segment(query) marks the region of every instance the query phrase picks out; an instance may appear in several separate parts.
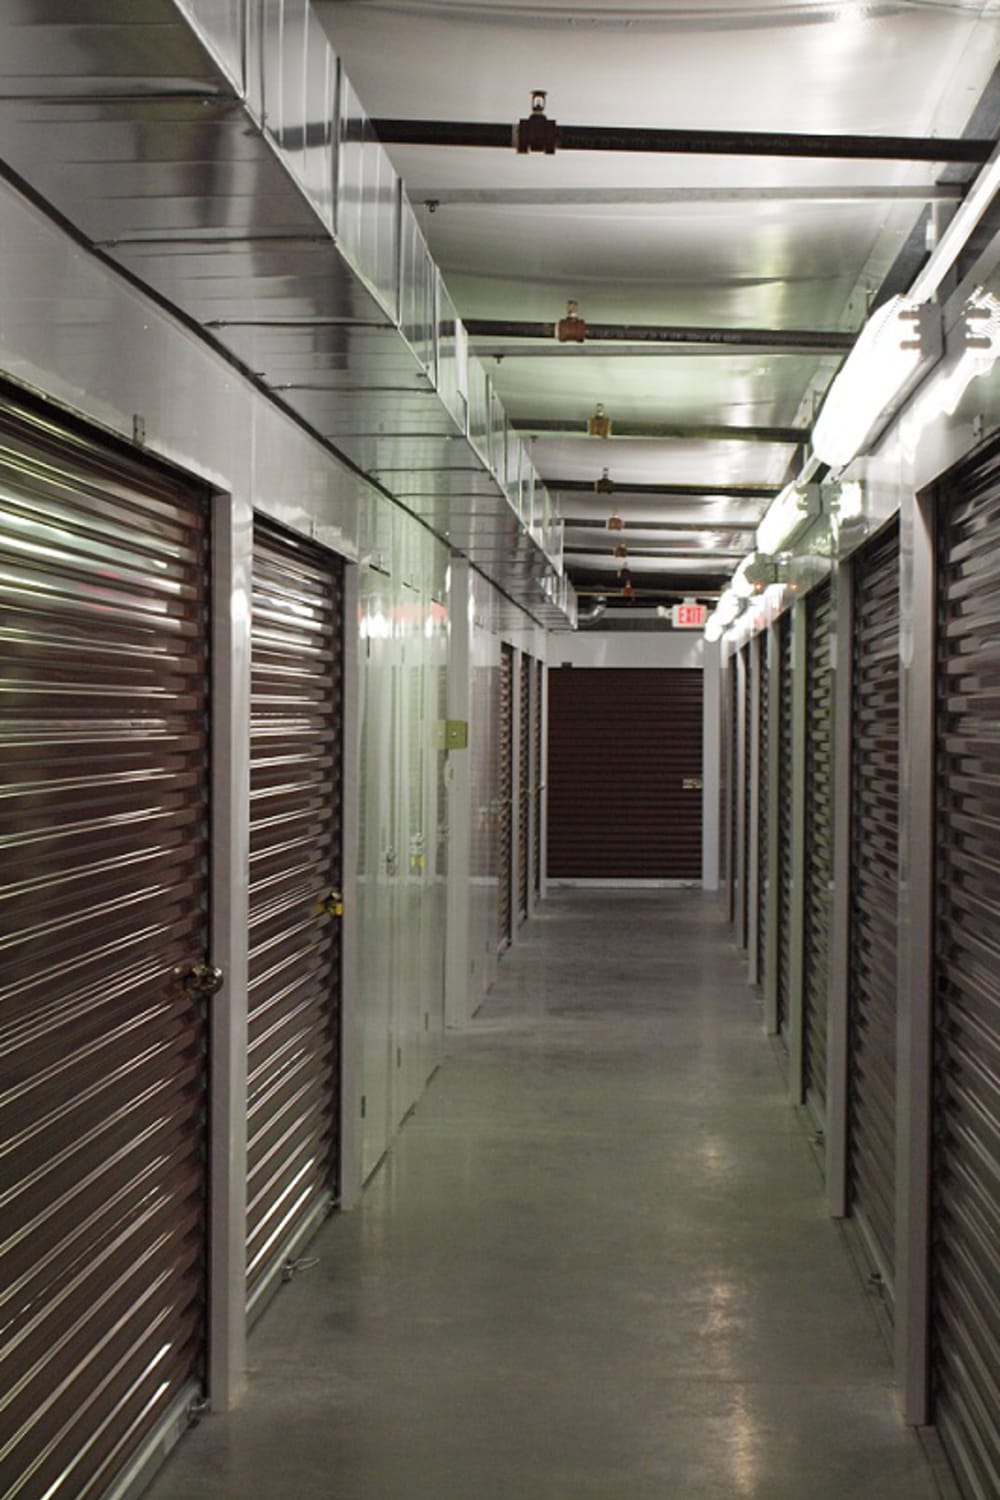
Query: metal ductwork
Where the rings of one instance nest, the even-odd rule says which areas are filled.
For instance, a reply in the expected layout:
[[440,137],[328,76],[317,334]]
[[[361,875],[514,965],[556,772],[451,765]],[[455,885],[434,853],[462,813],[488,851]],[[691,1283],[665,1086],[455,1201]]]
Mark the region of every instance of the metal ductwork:
[[578,626],[582,629],[592,626],[605,615],[608,607],[608,599],[604,596],[593,596],[586,605],[578,608],[577,617]]
[[469,355],[466,332],[424,240],[403,187],[307,0],[137,0],[111,8],[97,0],[50,0],[41,16],[33,0],[5,0],[0,15],[0,45],[7,61],[8,89],[0,104],[4,161],[97,251],[183,316],[316,434],[544,624],[565,626],[575,615],[575,595],[564,573],[557,512],[481,363]]

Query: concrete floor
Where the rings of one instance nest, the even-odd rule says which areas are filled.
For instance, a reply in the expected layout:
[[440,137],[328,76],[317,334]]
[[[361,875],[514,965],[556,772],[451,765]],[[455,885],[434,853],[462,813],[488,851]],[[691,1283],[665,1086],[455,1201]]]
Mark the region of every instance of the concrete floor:
[[817,1166],[714,903],[696,893],[594,893],[556,893],[503,964],[498,984],[470,1032],[450,1039],[450,1055],[355,1213],[331,1220],[312,1247],[320,1264],[280,1292],[253,1336],[250,1397],[235,1415],[209,1418],[181,1443],[150,1493],[150,1500],[605,1500],[929,1500],[939,1494],[918,1439],[898,1418],[887,1352],[839,1230],[825,1215]]

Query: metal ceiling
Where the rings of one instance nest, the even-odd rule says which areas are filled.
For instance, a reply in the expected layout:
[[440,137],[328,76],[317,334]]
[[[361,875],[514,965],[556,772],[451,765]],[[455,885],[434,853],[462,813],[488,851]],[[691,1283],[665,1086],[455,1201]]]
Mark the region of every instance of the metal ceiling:
[[398,178],[308,0],[0,0],[0,146],[4,171],[61,215],[86,242],[178,311],[318,435],[474,563],[541,623],[564,626],[576,611],[573,592],[562,575],[560,526],[553,505],[478,359],[468,357],[466,336]]
[[[317,11],[372,117],[381,121],[427,240],[507,411],[568,518],[566,569],[581,591],[615,594],[622,542],[638,602],[678,591],[709,594],[729,572],[771,494],[795,471],[816,411],[849,343],[878,299],[908,283],[990,149],[1000,120],[991,83],[1000,55],[1000,5],[971,0],[858,3],[854,0],[739,0],[703,5],[451,0],[317,0]],[[511,131],[530,112],[533,90],[546,90],[545,114],[560,125],[561,142],[554,155],[518,154]],[[586,343],[558,343],[554,328],[573,298],[590,329]],[[610,438],[587,437],[587,422],[600,401],[613,424]],[[606,468],[615,486],[610,496],[594,488]],[[624,533],[607,531],[612,510],[625,521]]]

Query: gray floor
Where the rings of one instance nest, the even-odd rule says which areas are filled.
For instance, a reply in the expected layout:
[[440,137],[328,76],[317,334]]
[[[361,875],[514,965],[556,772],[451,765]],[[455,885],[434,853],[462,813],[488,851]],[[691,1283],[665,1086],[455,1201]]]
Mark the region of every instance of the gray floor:
[[151,1492],[152,1500],[655,1500],[932,1500],[937,1492],[921,1446],[896,1413],[887,1353],[839,1230],[825,1217],[818,1169],[801,1123],[786,1102],[780,1072],[713,902],[691,893],[619,894],[556,894],[503,965],[499,982],[471,1032],[451,1039],[448,1059],[356,1212],[331,1221],[315,1244],[318,1267],[282,1290],[253,1336],[250,1396],[238,1414],[210,1418],[182,1442]]

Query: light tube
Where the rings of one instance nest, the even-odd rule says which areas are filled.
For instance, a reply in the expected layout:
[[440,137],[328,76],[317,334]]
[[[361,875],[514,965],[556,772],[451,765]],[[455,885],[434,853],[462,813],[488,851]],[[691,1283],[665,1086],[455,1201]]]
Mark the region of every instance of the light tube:
[[793,483],[786,486],[772,502],[758,526],[756,534],[756,547],[758,552],[772,557],[787,548],[820,513],[819,486],[814,484]]
[[943,344],[940,308],[899,296],[890,299],[867,321],[830,388],[812,432],[812,446],[817,457],[834,469],[841,469],[871,444],[925,373],[942,356]]

